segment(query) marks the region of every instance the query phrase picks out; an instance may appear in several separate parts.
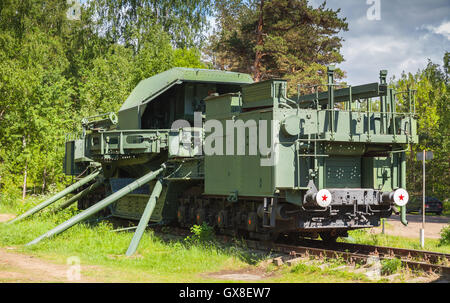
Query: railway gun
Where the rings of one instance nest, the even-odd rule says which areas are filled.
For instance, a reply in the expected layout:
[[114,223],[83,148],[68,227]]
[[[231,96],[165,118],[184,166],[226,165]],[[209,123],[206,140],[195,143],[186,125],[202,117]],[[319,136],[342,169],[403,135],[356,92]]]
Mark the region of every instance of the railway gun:
[[414,91],[397,92],[386,83],[387,71],[381,71],[379,82],[355,86],[343,86],[334,82],[334,66],[327,69],[328,82],[324,85],[310,87],[312,94],[288,96],[286,80],[275,79],[254,83],[249,75],[224,71],[175,68],[141,81],[125,101],[118,113],[108,113],[83,119],[81,133],[66,136],[64,171],[67,175],[84,177],[60,193],[16,218],[11,223],[27,217],[68,195],[73,195],[57,208],[63,209],[77,202],[82,212],[29,243],[31,245],[61,232],[93,215],[106,214],[130,220],[139,220],[138,227],[126,255],[135,253],[147,223],[174,224],[185,227],[206,222],[222,234],[243,235],[251,239],[272,240],[282,234],[291,237],[309,237],[332,241],[341,236],[346,236],[349,230],[379,226],[380,219],[389,217],[393,212],[401,214],[401,222],[406,225],[406,204],[409,198],[406,189],[406,152],[410,144],[417,143]]

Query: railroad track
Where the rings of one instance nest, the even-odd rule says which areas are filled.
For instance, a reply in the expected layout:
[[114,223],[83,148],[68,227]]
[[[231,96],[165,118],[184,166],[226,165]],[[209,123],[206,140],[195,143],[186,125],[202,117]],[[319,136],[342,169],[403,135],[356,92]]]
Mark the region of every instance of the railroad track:
[[[333,250],[358,252],[365,254],[374,255],[387,258],[391,258],[396,257],[401,259],[423,261],[427,263],[444,265],[449,266],[450,264],[450,254],[449,254],[419,250],[390,247],[359,244],[351,243],[337,242],[332,244]],[[322,247],[323,248],[326,244],[321,241],[305,239],[304,242],[309,243],[308,246]]]
[[[248,248],[257,250],[277,252],[283,254],[287,254],[293,258],[300,257],[314,256],[320,258],[342,259],[350,263],[366,263],[369,258],[375,256],[382,260],[396,258],[400,259],[403,266],[410,269],[437,273],[446,276],[450,276],[450,254],[410,249],[359,244],[339,242],[331,243],[326,243],[319,240],[303,239],[294,245],[285,243],[262,241],[245,239],[240,241]],[[217,235],[216,237],[224,243],[233,243],[236,238],[225,235]],[[171,228],[176,234],[186,236],[190,234],[186,229],[175,228]]]
[[260,250],[269,250],[285,254],[288,254],[293,257],[308,256],[315,256],[321,258],[339,258],[351,263],[366,263],[370,257],[375,256],[382,260],[386,259],[399,258],[404,266],[411,269],[437,273],[446,276],[450,276],[450,254],[445,254],[425,251],[404,249],[391,247],[376,246],[347,243],[335,243],[327,245],[321,241],[313,240],[308,240],[302,245],[291,245],[279,243],[267,243],[251,240],[246,240],[247,247]]

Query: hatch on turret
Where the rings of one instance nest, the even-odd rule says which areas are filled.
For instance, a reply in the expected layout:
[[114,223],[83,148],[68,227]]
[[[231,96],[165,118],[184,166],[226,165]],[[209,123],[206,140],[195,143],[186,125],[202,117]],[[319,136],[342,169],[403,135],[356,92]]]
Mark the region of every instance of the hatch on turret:
[[246,74],[223,71],[199,69],[179,68],[174,68],[167,71],[141,81],[131,93],[119,111],[119,120],[118,129],[169,129],[174,121],[180,119],[184,119],[193,124],[194,112],[198,111],[205,112],[205,106],[204,99],[209,96],[215,94],[223,94],[237,92],[241,91],[241,86],[248,84],[253,82],[250,76]]

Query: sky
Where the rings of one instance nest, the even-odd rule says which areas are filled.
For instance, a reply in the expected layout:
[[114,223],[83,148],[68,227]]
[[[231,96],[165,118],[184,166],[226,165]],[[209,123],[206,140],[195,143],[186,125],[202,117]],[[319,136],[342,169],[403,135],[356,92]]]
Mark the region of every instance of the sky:
[[[395,75],[397,79],[403,71],[414,73],[426,67],[428,59],[442,66],[444,53],[450,50],[450,0],[326,0],[326,7],[335,10],[341,8],[339,16],[347,18],[349,31],[338,33],[344,39],[341,51],[345,61],[337,66],[346,72],[346,76],[343,80],[352,85],[379,81],[379,70],[388,69],[388,79]],[[324,0],[308,0],[313,7],[318,7]],[[208,20],[213,28],[215,23],[214,17],[209,16]],[[82,4],[87,0],[81,0]]]
[[[403,71],[414,73],[419,69],[426,67],[429,58],[435,63],[442,65],[445,51],[450,51],[450,0],[328,0],[326,7],[334,9],[341,8],[340,17],[346,17],[349,31],[338,33],[344,39],[341,51],[345,61],[337,66],[346,72],[347,77],[343,80],[350,84],[355,85],[379,81],[379,70],[388,69],[388,80],[394,75],[397,79]],[[310,0],[311,6],[316,7],[324,1]]]

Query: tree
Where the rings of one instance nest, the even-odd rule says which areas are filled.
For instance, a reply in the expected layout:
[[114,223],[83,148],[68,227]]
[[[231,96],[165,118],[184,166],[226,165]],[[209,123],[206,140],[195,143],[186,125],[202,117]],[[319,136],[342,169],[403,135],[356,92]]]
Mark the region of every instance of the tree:
[[[18,36],[9,36],[4,41],[10,42],[9,46],[4,45],[0,57],[4,58],[0,64],[0,92],[1,96],[0,107],[3,113],[0,122],[0,140],[2,148],[0,154],[1,161],[9,173],[3,175],[2,179],[9,179],[17,184],[18,179],[13,177],[23,174],[23,198],[26,193],[28,183],[35,183],[39,173],[39,182],[42,181],[42,170],[48,170],[44,163],[60,163],[62,159],[61,154],[55,154],[55,150],[64,144],[64,136],[65,128],[63,122],[70,114],[67,110],[70,92],[70,83],[62,74],[68,64],[64,57],[64,53],[61,41],[57,38],[53,38],[35,28],[32,32],[27,32]],[[52,176],[59,175],[55,171]],[[15,44],[21,46],[16,48]]]
[[[421,188],[422,180],[422,163],[415,160],[415,155],[424,149],[433,151],[434,156],[433,160],[427,162],[427,174],[426,189],[430,195],[436,195],[442,199],[447,198],[450,193],[450,176],[448,173],[450,169],[450,160],[449,156],[450,148],[450,114],[448,72],[448,63],[449,53],[447,52],[444,57],[444,64],[443,68],[429,60],[426,68],[414,74],[408,73],[403,73],[399,80],[395,81],[395,77],[392,83],[398,91],[405,91],[410,88],[416,90],[416,114],[418,121],[418,128],[419,144],[412,145],[410,151],[407,164],[408,168],[408,188],[411,192],[415,192],[417,188]],[[405,96],[399,100],[399,107],[405,111],[409,106],[409,102]]]
[[[244,72],[252,74],[255,81],[273,78],[285,78],[305,84],[319,84],[325,77],[325,65],[343,62],[343,57],[339,52],[342,45],[342,38],[337,36],[338,32],[349,30],[345,19],[338,16],[339,10],[325,9],[325,2],[316,9],[312,8],[306,0],[238,1],[234,0],[228,1],[217,1],[216,7],[219,29],[211,38],[211,42],[216,66],[226,69]],[[343,73],[338,71],[337,77],[342,77]]]
[[167,33],[176,47],[192,47],[201,44],[203,31],[207,28],[207,22],[206,17],[210,12],[211,0],[171,0],[167,1],[153,0],[126,0],[122,1],[110,0],[94,0],[91,5],[92,15],[96,17],[98,27],[102,32],[108,41],[112,43],[121,43],[126,46],[132,45],[137,52],[145,42],[148,33],[157,23]]
[[[14,196],[25,195],[30,187],[46,190],[48,184],[55,183],[61,185],[67,179],[61,171],[64,153],[65,134],[78,131],[82,117],[118,110],[135,85],[141,80],[175,66],[201,67],[200,54],[194,47],[177,48],[173,45],[188,45],[189,37],[202,27],[202,23],[194,24],[196,19],[204,15],[205,10],[199,7],[207,1],[188,1],[184,8],[181,1],[121,1],[91,0],[84,6],[79,22],[66,19],[67,1],[55,0],[42,1],[34,0],[13,1],[5,0],[0,2],[0,191]],[[149,9],[132,6],[141,3],[165,7],[168,11],[158,18],[147,18],[147,14],[154,13]],[[97,13],[105,11],[109,14],[118,10],[122,15],[115,19],[110,15],[102,16]],[[183,32],[178,31],[180,24],[190,27]],[[181,13],[187,14],[184,19],[177,23],[175,18],[182,18]],[[173,33],[180,34],[180,42],[175,44],[177,37]],[[115,26],[122,26],[117,33]],[[176,7],[176,12],[170,10]],[[200,12],[192,8],[199,8]]]

